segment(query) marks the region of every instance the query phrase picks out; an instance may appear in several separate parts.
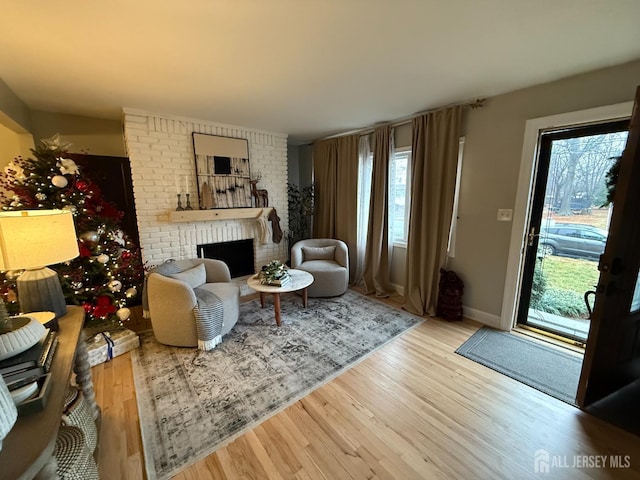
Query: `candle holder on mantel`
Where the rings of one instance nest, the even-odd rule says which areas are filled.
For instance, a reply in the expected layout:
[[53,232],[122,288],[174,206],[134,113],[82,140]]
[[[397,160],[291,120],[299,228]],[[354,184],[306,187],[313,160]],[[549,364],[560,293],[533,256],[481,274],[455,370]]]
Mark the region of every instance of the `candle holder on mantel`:
[[181,211],[185,210],[182,205],[181,200],[181,195],[179,192],[177,195],[177,206],[176,211]]
[[186,205],[184,208],[184,210],[193,210],[193,209],[190,203],[190,194],[188,193],[186,193]]

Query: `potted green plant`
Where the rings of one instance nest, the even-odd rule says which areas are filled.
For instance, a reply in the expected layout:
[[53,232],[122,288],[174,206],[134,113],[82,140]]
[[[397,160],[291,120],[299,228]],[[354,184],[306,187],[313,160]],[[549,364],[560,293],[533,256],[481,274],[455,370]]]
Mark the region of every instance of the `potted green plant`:
[[314,194],[315,196],[315,183],[305,187],[301,187],[295,184],[287,183],[288,197],[289,229],[288,235],[289,250],[297,241],[310,238],[311,234],[312,219],[315,209]]
[[261,270],[258,275],[258,277],[263,285],[283,286],[290,281],[290,276],[287,271],[286,266],[277,260],[272,260],[269,264],[262,266]]

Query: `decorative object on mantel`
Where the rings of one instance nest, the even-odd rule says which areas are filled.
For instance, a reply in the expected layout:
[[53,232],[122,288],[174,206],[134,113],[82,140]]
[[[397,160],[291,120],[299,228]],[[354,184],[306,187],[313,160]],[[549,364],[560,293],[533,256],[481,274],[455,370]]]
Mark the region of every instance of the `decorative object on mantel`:
[[0,452],[2,449],[2,442],[9,432],[17,420],[17,408],[3,379],[0,377]]
[[181,211],[185,210],[183,206],[182,205],[181,197],[181,193],[177,193],[177,204],[176,211]]
[[193,207],[191,206],[190,199],[190,193],[186,193],[186,204],[184,208],[184,210],[193,210]]
[[196,172],[200,209],[252,207],[250,185],[249,156],[248,140],[244,139],[202,134],[193,132],[193,139],[196,167]]
[[181,199],[181,193],[177,193],[177,204],[176,211],[178,211],[193,210],[193,209],[190,202],[190,193],[185,193],[186,199],[186,205],[183,207]]
[[285,286],[290,280],[290,276],[287,271],[286,266],[276,259],[266,265],[262,266],[261,270],[258,275],[258,276],[262,285]]
[[250,181],[251,187],[251,193],[254,199],[254,205],[256,208],[267,207],[269,206],[268,193],[267,189],[257,189],[257,183],[261,180],[262,176],[259,171],[255,176],[252,176]]
[[200,193],[201,204],[200,207],[205,210],[215,208],[214,199],[211,189],[207,182],[203,182]]

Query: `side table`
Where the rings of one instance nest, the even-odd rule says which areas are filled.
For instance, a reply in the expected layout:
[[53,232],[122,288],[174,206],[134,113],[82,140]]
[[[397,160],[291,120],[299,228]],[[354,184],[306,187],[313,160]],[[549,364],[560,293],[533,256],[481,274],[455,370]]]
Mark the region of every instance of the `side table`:
[[85,314],[83,308],[78,306],[68,306],[66,315],[59,319],[58,346],[50,369],[51,383],[46,405],[43,410],[20,417],[3,442],[3,447],[0,453],[0,470],[2,478],[13,479],[31,479],[41,472],[40,478],[57,478],[55,460],[52,456],[64,406],[64,401],[73,368],[76,374],[76,379],[92,411],[94,418],[99,424],[100,410],[96,404],[85,341],[82,335]]
[[314,279],[313,275],[303,270],[289,269],[287,271],[291,277],[291,282],[284,286],[262,285],[257,274],[251,277],[247,281],[247,285],[254,290],[260,293],[261,307],[265,308],[265,295],[270,292],[273,296],[276,326],[281,326],[281,318],[280,295],[282,293],[298,291],[302,290],[303,307],[307,307],[307,287],[313,283]]

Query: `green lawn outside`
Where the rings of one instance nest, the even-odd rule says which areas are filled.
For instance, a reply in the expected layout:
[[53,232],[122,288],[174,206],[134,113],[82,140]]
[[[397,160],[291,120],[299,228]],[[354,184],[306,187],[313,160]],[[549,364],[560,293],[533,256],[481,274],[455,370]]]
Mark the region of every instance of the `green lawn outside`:
[[597,261],[578,259],[556,256],[546,256],[542,262],[542,269],[547,281],[547,288],[567,290],[573,291],[581,295],[590,290],[594,290],[599,278],[599,272],[597,269]]
[[598,280],[599,274],[596,261],[569,258],[557,256],[548,256],[536,263],[536,269],[532,291],[530,307],[544,312],[569,318],[589,318],[583,295],[588,291],[594,290]]

